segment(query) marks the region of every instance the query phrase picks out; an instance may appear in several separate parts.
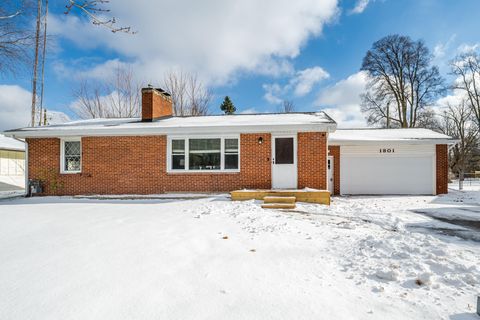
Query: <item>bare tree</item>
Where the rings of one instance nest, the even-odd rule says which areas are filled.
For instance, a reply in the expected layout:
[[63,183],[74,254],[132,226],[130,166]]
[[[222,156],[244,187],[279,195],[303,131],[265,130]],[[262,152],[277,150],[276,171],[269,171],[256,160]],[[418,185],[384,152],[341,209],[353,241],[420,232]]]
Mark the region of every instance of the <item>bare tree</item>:
[[20,68],[28,63],[31,56],[29,53],[34,37],[30,19],[32,15],[33,4],[30,0],[17,1],[11,0],[3,0],[0,6],[0,75],[8,73],[16,74]]
[[429,129],[436,131],[438,131],[440,126],[441,126],[439,117],[438,115],[433,108],[429,107],[426,107],[422,112],[418,114],[417,119],[417,127]]
[[137,117],[140,115],[141,103],[141,92],[142,84],[136,81],[131,68],[126,68],[118,66],[112,77],[101,83],[89,81],[82,81],[78,89],[74,90],[73,96],[77,99],[72,107],[72,111],[78,116],[83,119],[94,118],[126,118]]
[[78,89],[74,89],[73,95],[77,100],[71,108],[74,113],[79,117],[83,119],[96,118],[105,118],[106,116],[105,108],[104,106],[103,95],[99,88],[93,88],[89,86],[88,81],[82,81]]
[[281,105],[278,108],[279,112],[284,113],[290,113],[295,112],[295,104],[290,100],[283,100]]
[[471,111],[464,99],[463,101],[457,105],[448,105],[447,109],[442,116],[442,120],[441,130],[446,134],[460,140],[450,150],[450,166],[453,172],[457,172],[459,177],[459,189],[463,190],[463,180],[467,162],[473,157],[476,148],[479,135],[479,129],[475,122],[471,120]]
[[454,84],[453,88],[463,91],[466,94],[468,106],[469,106],[473,117],[476,122],[478,127],[480,127],[480,56],[475,52],[472,52],[457,56],[451,63],[452,74],[456,76],[457,78]]
[[66,9],[65,14],[70,14],[73,9],[78,9],[89,18],[94,25],[101,26],[111,30],[111,32],[115,33],[120,32],[133,34],[137,33],[129,26],[117,26],[117,22],[115,17],[107,18],[101,16],[111,11],[105,7],[111,1],[107,0],[67,0],[68,4],[66,5]]
[[398,127],[400,126],[398,122],[392,125],[392,113],[391,109],[392,103],[391,97],[382,91],[375,91],[371,89],[373,88],[368,88],[366,92],[361,95],[361,111],[367,115],[367,123],[371,124],[378,125],[385,128]]
[[181,71],[177,72],[171,71],[166,74],[164,78],[163,85],[166,91],[172,95],[172,98],[174,110],[174,114],[178,116],[185,116],[194,115],[192,116],[207,115],[209,112],[209,107],[212,97],[210,90],[199,80],[196,74],[191,74]]
[[[44,96],[44,75],[47,40],[47,28],[48,6],[48,0],[41,0],[37,0],[37,9],[35,35],[35,47],[33,63],[32,90],[31,119],[31,126],[35,126],[36,119],[40,119],[38,122],[39,126],[42,121],[43,100]],[[78,9],[90,19],[94,25],[104,26],[114,32],[134,33],[130,27],[117,27],[115,17],[103,19],[99,16],[110,11],[103,6],[110,2],[107,0],[94,0],[84,1],[68,0],[65,14],[69,14],[74,8]],[[41,63],[40,67],[41,73],[40,104],[38,107],[37,94],[37,87],[39,63],[39,58]],[[43,15],[43,25],[40,23]],[[40,116],[35,115],[38,111]],[[41,35],[43,27],[43,38]],[[45,5],[42,4],[45,1]]]
[[443,91],[443,80],[440,75],[437,67],[430,66],[432,57],[422,40],[414,41],[408,37],[397,35],[390,35],[375,42],[364,58],[361,70],[368,72],[369,78],[367,86],[367,92],[363,95],[362,110],[366,115],[370,124],[378,124],[389,127],[419,127],[422,123],[418,120],[426,117],[425,111],[427,106],[431,104]]

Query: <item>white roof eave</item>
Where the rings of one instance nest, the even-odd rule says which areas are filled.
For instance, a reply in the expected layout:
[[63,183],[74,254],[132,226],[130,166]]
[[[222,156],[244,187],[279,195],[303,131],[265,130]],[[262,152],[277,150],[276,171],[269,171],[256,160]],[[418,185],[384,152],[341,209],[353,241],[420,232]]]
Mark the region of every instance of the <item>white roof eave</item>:
[[255,125],[233,126],[191,126],[159,127],[155,126],[135,127],[109,126],[84,128],[64,127],[60,129],[50,128],[40,128],[32,130],[27,129],[15,130],[4,132],[5,136],[13,137],[22,139],[29,138],[65,137],[74,136],[133,136],[183,134],[204,134],[227,133],[264,133],[287,132],[307,132],[311,131],[320,132],[330,132],[335,131],[336,123],[306,123],[308,124]]
[[4,147],[0,146],[0,150],[11,151],[16,151],[25,152],[25,148],[8,147]]
[[458,141],[454,139],[403,139],[379,140],[381,139],[375,140],[339,140],[329,139],[329,145],[348,146],[369,145],[369,146],[374,145],[387,145],[391,144],[402,145],[424,145],[441,144],[445,144],[449,145],[457,143]]

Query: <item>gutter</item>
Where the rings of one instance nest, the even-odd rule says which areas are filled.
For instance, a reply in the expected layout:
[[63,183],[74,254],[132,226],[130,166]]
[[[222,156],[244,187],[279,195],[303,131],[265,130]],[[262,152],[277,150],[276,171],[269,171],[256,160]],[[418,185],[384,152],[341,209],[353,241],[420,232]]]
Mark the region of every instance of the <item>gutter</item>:
[[138,136],[180,134],[221,134],[228,132],[233,134],[238,133],[291,132],[299,132],[320,131],[333,132],[336,128],[336,123],[310,123],[308,124],[267,125],[222,126],[207,126],[197,127],[193,126],[159,127],[152,126],[148,127],[131,127],[105,126],[94,128],[77,128],[57,130],[53,129],[27,130],[12,130],[3,132],[5,136],[19,138],[38,138],[79,136],[83,137],[92,136]]
[[453,145],[459,142],[458,140],[452,139],[423,139],[401,140],[337,140],[333,139],[329,141],[329,145],[342,146],[355,146],[364,145],[368,146],[377,145],[395,144],[404,145],[423,145],[442,144]]

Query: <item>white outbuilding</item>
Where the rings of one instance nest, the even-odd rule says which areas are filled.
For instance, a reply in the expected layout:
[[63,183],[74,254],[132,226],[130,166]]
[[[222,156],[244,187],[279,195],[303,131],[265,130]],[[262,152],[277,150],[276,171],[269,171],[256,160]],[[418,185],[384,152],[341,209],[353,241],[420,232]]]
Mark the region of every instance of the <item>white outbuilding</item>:
[[24,176],[25,174],[25,144],[21,141],[11,138],[5,136],[0,134],[0,183],[22,187],[24,186],[25,180]]

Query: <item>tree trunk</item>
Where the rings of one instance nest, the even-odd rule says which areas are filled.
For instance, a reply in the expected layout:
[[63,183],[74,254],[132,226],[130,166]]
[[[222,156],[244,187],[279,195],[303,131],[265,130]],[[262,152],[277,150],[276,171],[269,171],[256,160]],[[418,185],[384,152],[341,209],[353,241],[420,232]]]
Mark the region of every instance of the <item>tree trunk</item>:
[[459,176],[459,189],[460,191],[463,190],[464,174],[464,170],[462,169],[460,169]]
[[406,103],[404,102],[406,101],[402,101],[402,128],[406,128],[408,127],[407,112],[407,108],[408,108]]

